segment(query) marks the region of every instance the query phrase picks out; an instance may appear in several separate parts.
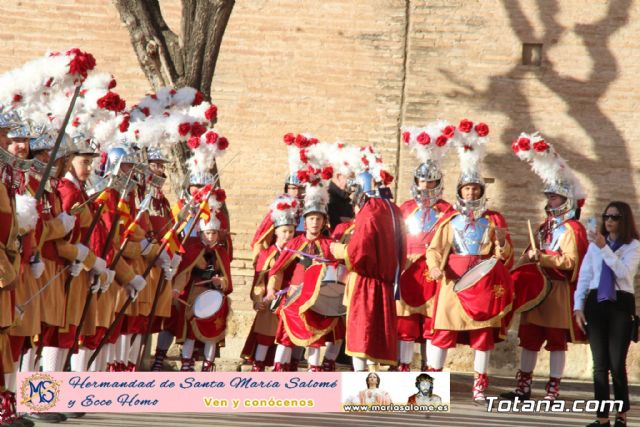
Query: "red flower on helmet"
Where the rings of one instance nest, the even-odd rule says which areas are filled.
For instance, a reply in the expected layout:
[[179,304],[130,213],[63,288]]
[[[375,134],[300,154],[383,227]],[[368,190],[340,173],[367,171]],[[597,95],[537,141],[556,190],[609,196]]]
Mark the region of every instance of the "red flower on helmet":
[[444,128],[441,133],[446,137],[448,138],[452,138],[455,134],[455,127],[451,125],[449,125]]
[[530,145],[530,141],[528,138],[522,137],[520,138],[518,138],[517,142],[519,150],[526,151],[530,150],[531,146]]
[[191,124],[187,122],[182,122],[178,127],[178,132],[180,136],[186,136],[191,130]]
[[446,145],[448,138],[444,135],[439,135],[436,140],[435,144],[439,147]]
[[215,197],[217,202],[223,203],[226,199],[226,192],[222,189],[216,189],[215,192]]
[[196,91],[193,102],[192,101],[192,106],[196,106],[201,104],[204,100],[204,95],[202,92],[198,91]]
[[465,133],[469,133],[473,127],[473,122],[472,122],[467,119],[462,119],[464,120],[461,120],[458,126],[458,130],[461,132]]
[[402,139],[405,144],[409,144],[410,140],[410,132],[403,132],[402,135]]
[[99,108],[104,109],[109,111],[120,112],[124,110],[126,106],[125,100],[121,99],[119,95],[114,92],[108,91],[105,95],[97,100],[97,104]]
[[384,170],[381,170],[380,173],[381,178],[384,185],[388,185],[392,183],[394,178],[391,174]]
[[540,140],[533,143],[533,149],[537,152],[543,152],[549,149],[549,145],[543,140]]
[[330,180],[333,175],[333,168],[330,166],[324,167],[321,173],[321,177],[326,180]]
[[88,71],[93,70],[96,64],[95,58],[90,53],[84,52],[77,48],[69,50],[66,54],[68,56],[73,56],[69,63],[69,74],[77,74],[86,79]]
[[201,142],[199,137],[193,136],[187,141],[187,146],[193,150],[197,149],[200,145]]
[[288,133],[284,135],[283,140],[286,145],[292,145],[294,142],[296,138],[294,134],[292,133]]
[[122,120],[120,124],[119,125],[119,129],[121,133],[123,133],[127,131],[129,127],[130,121],[129,115],[124,115]]
[[307,143],[307,138],[303,135],[298,134],[295,138],[295,145],[300,148],[306,147],[308,142]]
[[421,145],[428,145],[431,141],[430,135],[425,132],[421,132],[417,137],[417,142]]
[[210,121],[215,121],[217,118],[217,106],[212,104],[205,112],[204,114],[206,119]]
[[513,152],[516,154],[520,151],[518,143],[518,140],[514,140],[512,143],[511,147]]
[[212,131],[210,131],[205,134],[205,142],[210,145],[215,144],[218,142],[219,136],[216,132]]
[[303,183],[308,181],[309,177],[308,172],[305,170],[298,170],[297,173],[297,177],[299,181],[303,182]]
[[478,136],[483,137],[488,135],[489,133],[489,128],[487,124],[483,123],[480,123],[475,126],[475,130],[478,135]]
[[192,125],[191,130],[191,135],[199,137],[207,131],[207,128],[200,123],[195,121]]
[[227,149],[229,145],[229,142],[227,138],[225,137],[220,137],[218,140],[218,149],[223,151]]

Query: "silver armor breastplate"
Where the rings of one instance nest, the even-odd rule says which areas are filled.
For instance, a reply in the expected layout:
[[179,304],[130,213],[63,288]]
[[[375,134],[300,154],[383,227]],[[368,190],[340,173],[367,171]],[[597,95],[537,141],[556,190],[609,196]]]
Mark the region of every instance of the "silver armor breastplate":
[[420,208],[408,217],[405,221],[407,228],[408,233],[414,235],[421,233],[426,233],[430,231],[436,223],[438,218],[436,209],[430,208],[426,211],[424,208]]
[[541,251],[542,250],[560,251],[560,241],[562,236],[567,230],[567,224],[562,224],[553,229],[551,233],[551,238],[549,242],[547,236],[543,231],[538,232],[538,237]]
[[453,228],[453,249],[454,253],[462,255],[479,255],[482,244],[488,242],[488,232],[490,224],[488,219],[483,217],[476,220],[475,223],[470,223],[467,217],[462,215],[457,215],[450,221]]

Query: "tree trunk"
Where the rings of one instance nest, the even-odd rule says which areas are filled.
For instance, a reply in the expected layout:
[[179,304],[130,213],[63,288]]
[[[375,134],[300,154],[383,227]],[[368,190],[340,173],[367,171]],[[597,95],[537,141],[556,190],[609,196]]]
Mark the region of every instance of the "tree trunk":
[[158,0],[112,0],[130,34],[131,42],[143,72],[154,89],[167,86],[178,88],[186,86],[194,87],[202,92],[206,99],[210,100],[211,85],[223,36],[235,2],[234,0],[182,0],[182,16],[180,37],[171,31],[163,18]]
[[[181,35],[177,35],[170,29],[163,17],[158,0],[112,0],[129,32],[132,45],[140,64],[141,68],[154,90],[164,87],[180,88],[187,86],[197,89],[202,93],[207,101],[211,101],[211,86],[222,39],[236,0],[182,0]],[[215,177],[219,173],[215,161],[211,170]],[[223,209],[228,217],[225,203]],[[219,187],[219,177],[216,181]]]

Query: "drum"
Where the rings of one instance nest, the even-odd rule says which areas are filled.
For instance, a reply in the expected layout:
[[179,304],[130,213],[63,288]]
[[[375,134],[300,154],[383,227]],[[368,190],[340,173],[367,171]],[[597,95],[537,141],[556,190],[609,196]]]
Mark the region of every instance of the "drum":
[[465,312],[475,321],[488,321],[500,319],[510,311],[513,301],[513,283],[506,267],[494,257],[479,263],[462,275],[453,288]]
[[[328,265],[316,264],[308,268],[305,273],[305,279],[302,286],[293,287],[292,291],[287,295],[287,301],[284,308],[297,304],[297,300],[302,296],[309,310],[321,315],[328,317],[339,317],[346,314],[346,307],[342,304],[348,273],[346,267],[340,264],[336,265]],[[322,279],[319,278],[322,272]]]
[[517,312],[524,312],[532,309],[542,303],[551,290],[551,281],[542,271],[537,263],[526,263],[518,266],[512,270],[510,274],[514,284],[514,291],[515,295],[514,299],[513,310]]
[[212,317],[219,312],[223,304],[225,297],[221,291],[215,290],[207,290],[196,297],[192,307],[194,315],[197,319],[207,319]]
[[346,266],[340,264],[335,265],[327,265],[321,283],[319,294],[315,302],[311,307],[311,310],[319,314],[329,317],[339,317],[346,314],[346,307],[342,304],[348,273]]

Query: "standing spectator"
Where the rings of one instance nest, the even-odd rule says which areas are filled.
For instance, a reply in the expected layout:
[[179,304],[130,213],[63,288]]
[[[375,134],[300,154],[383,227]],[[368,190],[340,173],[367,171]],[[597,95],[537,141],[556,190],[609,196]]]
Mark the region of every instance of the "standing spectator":
[[[574,315],[577,322],[587,334],[592,352],[595,400],[609,400],[609,372],[611,372],[615,399],[623,402],[622,408],[616,416],[615,427],[626,426],[626,414],[630,407],[626,363],[627,354],[631,338],[632,316],[635,312],[634,279],[640,260],[640,245],[639,236],[630,207],[626,202],[616,201],[609,203],[602,216],[603,221],[599,231],[589,231],[590,244],[580,271],[578,285],[575,295]],[[610,426],[608,408],[603,407],[597,413],[597,420],[588,426]]]

